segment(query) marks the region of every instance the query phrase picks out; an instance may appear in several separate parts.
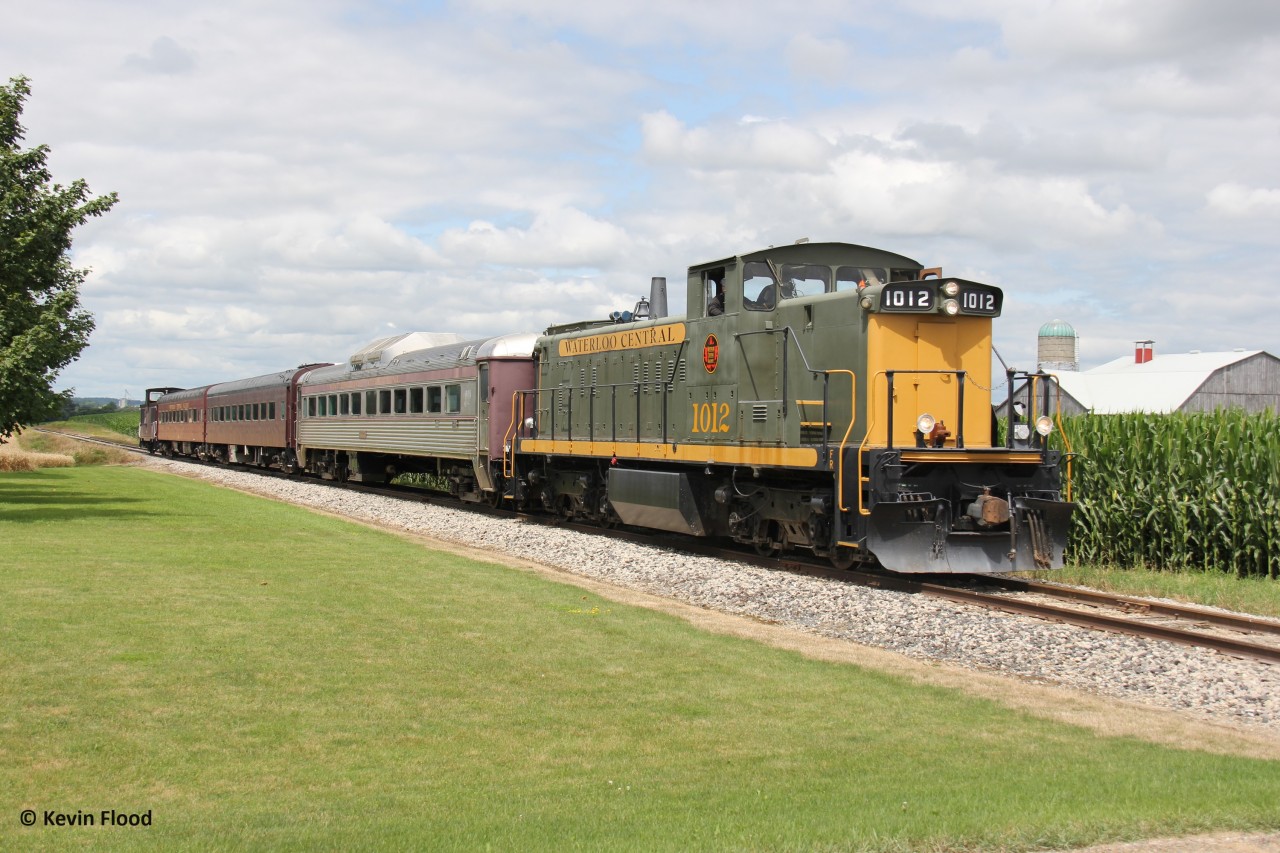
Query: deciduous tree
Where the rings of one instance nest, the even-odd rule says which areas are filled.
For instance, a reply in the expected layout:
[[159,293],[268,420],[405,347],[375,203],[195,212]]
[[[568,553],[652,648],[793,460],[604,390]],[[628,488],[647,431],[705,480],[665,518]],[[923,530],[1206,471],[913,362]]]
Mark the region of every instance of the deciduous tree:
[[81,354],[95,325],[91,314],[80,306],[79,289],[89,270],[74,269],[70,261],[71,231],[92,216],[104,215],[118,200],[115,193],[93,198],[83,179],[66,186],[54,184],[46,165],[49,149],[44,144],[23,151],[24,130],[20,121],[24,103],[31,91],[26,77],[16,77],[0,87],[0,440],[12,434],[16,428],[52,417],[71,393],[55,394],[52,385],[59,371]]

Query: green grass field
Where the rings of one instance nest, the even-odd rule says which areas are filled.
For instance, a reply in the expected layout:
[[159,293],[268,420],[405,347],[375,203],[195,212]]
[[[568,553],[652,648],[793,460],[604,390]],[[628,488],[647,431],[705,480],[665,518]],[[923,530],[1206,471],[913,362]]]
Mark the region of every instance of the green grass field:
[[[1280,763],[1174,750],[1052,723],[942,689],[696,630],[675,618],[614,603],[519,571],[434,552],[388,534],[188,480],[135,468],[97,467],[0,474],[0,849],[587,849],[938,850],[1078,845],[1103,839],[1280,826]],[[151,811],[151,827],[43,826],[45,811],[94,813]],[[23,828],[21,810],[34,809],[38,825]]]
[[85,435],[90,437],[115,441],[119,443],[138,446],[139,412],[136,408],[115,412],[76,416],[68,420],[51,422],[40,425],[42,428]]

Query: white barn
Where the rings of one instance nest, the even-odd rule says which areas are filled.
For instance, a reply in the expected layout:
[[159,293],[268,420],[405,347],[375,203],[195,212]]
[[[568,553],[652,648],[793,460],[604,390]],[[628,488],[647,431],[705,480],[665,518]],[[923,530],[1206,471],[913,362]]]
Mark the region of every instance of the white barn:
[[1139,343],[1134,355],[1117,359],[1087,371],[1051,371],[1058,379],[1063,391],[1062,413],[1066,415],[1083,413],[1110,414],[1137,412],[1160,414],[1175,412],[1210,411],[1220,408],[1238,408],[1250,411],[1272,410],[1280,414],[1280,358],[1261,350],[1206,353],[1197,352],[1155,356],[1148,341]]

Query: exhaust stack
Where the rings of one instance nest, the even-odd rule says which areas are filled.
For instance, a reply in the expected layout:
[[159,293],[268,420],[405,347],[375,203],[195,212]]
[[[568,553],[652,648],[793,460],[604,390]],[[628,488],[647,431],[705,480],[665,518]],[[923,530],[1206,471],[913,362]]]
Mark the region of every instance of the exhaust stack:
[[649,302],[650,306],[650,317],[654,319],[661,319],[668,316],[667,290],[667,282],[665,277],[656,276],[651,278],[651,286]]

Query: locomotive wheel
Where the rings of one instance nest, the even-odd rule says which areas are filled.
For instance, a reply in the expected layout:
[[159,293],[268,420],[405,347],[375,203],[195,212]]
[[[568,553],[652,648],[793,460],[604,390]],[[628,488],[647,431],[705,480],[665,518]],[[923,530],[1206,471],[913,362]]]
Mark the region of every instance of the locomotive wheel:
[[494,490],[486,495],[488,505],[493,508],[497,509],[502,507],[505,494],[505,483],[500,477],[494,477]]
[[765,557],[776,557],[782,552],[785,542],[780,534],[778,522],[769,521],[764,523],[765,538],[756,542],[754,546],[759,555]]
[[757,543],[753,546],[760,556],[768,558],[776,557],[780,554],[782,549],[779,544],[771,540]]
[[617,525],[621,519],[614,513],[606,495],[602,495],[599,500],[598,511],[599,519],[597,523],[601,527],[605,529],[611,529]]
[[836,547],[829,555],[829,559],[833,566],[838,569],[843,571],[852,567],[856,560],[853,549]]

